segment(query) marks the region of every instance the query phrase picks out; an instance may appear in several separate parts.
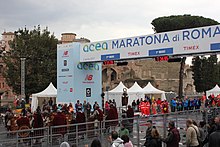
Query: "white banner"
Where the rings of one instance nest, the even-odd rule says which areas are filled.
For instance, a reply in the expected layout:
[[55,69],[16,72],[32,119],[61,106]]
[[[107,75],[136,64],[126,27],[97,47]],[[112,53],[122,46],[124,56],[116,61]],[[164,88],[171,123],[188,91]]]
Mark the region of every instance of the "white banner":
[[117,60],[130,59],[147,57],[151,57],[169,55],[182,55],[203,53],[212,52],[216,52],[220,51],[220,25],[214,25],[216,26],[211,26],[198,28],[188,29],[176,31],[160,33],[149,35],[126,38],[111,40],[96,42],[81,44],[80,47],[80,62],[92,62],[96,61]]

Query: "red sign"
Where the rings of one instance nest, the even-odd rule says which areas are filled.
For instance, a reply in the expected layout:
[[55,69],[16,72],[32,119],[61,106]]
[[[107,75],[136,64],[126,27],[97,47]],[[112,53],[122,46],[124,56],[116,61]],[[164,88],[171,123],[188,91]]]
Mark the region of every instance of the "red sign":
[[168,61],[169,60],[169,56],[158,56],[160,57],[155,57],[155,61]]
[[109,61],[105,61],[104,60],[103,65],[110,65],[114,64],[114,61],[112,60],[107,60]]
[[88,73],[85,79],[86,80],[91,81],[93,79],[93,75],[89,74]]

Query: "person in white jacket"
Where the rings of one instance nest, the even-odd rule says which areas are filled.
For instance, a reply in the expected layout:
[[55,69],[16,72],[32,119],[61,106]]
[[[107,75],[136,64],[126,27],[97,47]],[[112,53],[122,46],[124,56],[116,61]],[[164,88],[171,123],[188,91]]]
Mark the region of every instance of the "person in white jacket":
[[123,140],[120,138],[119,137],[117,132],[116,131],[112,131],[109,141],[111,142],[111,147],[124,147]]

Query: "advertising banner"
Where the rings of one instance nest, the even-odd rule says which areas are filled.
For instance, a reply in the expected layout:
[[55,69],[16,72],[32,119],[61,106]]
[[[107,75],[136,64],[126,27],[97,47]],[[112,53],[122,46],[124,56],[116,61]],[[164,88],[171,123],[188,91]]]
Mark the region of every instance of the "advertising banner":
[[169,55],[188,55],[202,53],[212,52],[216,52],[220,51],[220,25],[211,26],[198,28],[197,28],[174,31],[141,36],[111,40],[96,42],[82,44],[80,51],[80,62],[89,62],[100,61],[113,60],[134,59],[136,58],[151,57]]
[[[101,107],[101,100],[102,84],[101,79],[102,81],[102,67],[100,63],[81,63],[79,62],[80,58],[80,43],[69,43],[71,44],[66,44],[58,45],[57,62],[57,94],[58,102],[67,103],[71,102],[74,103],[79,99],[82,104],[84,100],[88,101],[92,104],[96,101],[98,102]],[[68,52],[68,56],[64,57],[63,54]]]

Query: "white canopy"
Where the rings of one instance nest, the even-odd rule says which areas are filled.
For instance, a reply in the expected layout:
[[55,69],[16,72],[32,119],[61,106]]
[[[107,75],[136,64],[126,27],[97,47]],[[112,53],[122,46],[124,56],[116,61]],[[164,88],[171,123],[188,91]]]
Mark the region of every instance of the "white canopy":
[[146,94],[161,94],[161,100],[165,100],[166,99],[165,95],[165,91],[160,90],[156,88],[153,86],[152,85],[149,81],[148,83],[143,89],[143,93]]
[[128,89],[121,81],[118,86],[117,86],[113,89],[110,91],[107,92],[111,93],[123,93],[123,89],[125,88]]
[[51,97],[54,98],[58,97],[57,96],[57,90],[52,83],[52,81],[47,88],[41,92],[34,94],[32,94],[32,98],[31,107],[32,112],[33,112],[35,111],[37,107],[40,103],[38,101],[40,100],[37,98],[46,98],[44,99],[48,98],[47,99]]
[[215,96],[219,95],[220,93],[220,87],[216,84],[214,88],[210,90],[206,91],[206,93],[207,97],[213,94]]
[[115,101],[117,105],[117,107],[120,107],[122,105],[121,100],[122,95],[123,91],[124,88],[129,89],[121,82],[117,85],[119,86],[117,86],[113,89],[107,92],[105,92],[107,100],[111,100],[115,99]]
[[135,100],[136,102],[137,99],[144,98],[144,95],[143,90],[139,85],[137,82],[135,82],[132,87],[130,87],[127,91],[129,96],[128,103],[128,104],[132,104],[133,100]]
[[137,82],[135,82],[133,86],[128,89],[127,92],[130,93],[142,92],[143,89],[139,86]]
[[117,106],[117,107],[121,107],[122,105],[122,101],[121,103],[122,97],[121,99],[124,87],[125,88],[129,90],[127,90],[129,98],[128,99],[128,104],[131,104],[134,99],[136,101],[137,99],[144,98],[144,94],[142,89],[138,84],[136,81],[132,87],[128,89],[121,81],[117,87],[112,90],[104,93],[107,95],[107,99],[113,100],[114,99],[115,99]]

